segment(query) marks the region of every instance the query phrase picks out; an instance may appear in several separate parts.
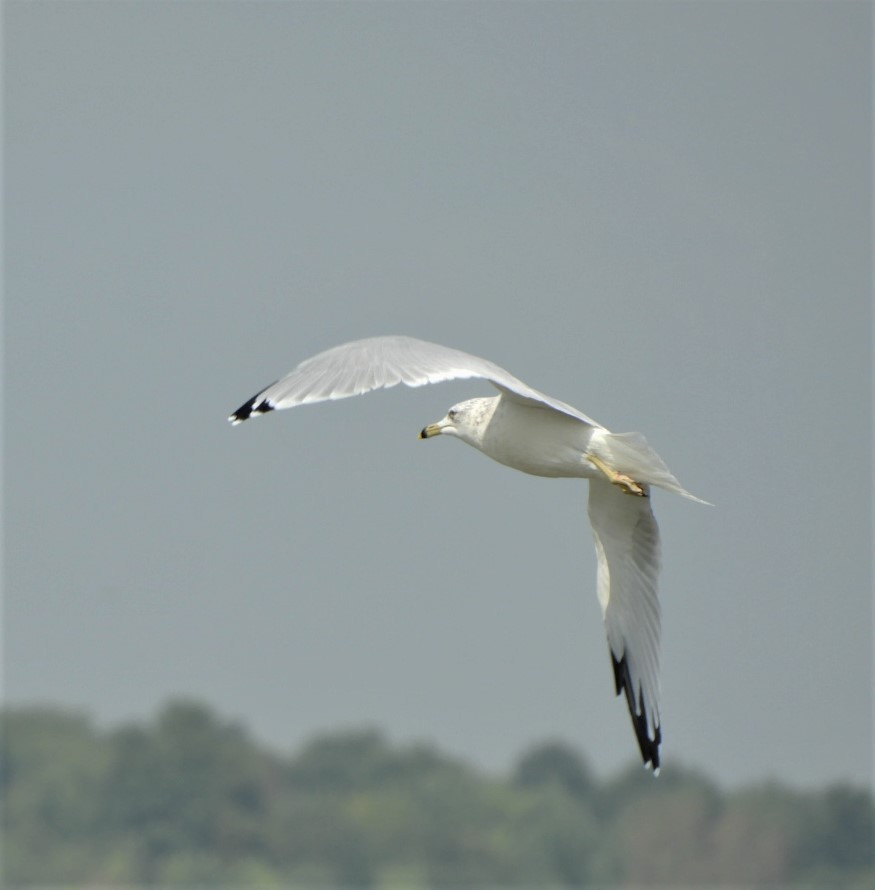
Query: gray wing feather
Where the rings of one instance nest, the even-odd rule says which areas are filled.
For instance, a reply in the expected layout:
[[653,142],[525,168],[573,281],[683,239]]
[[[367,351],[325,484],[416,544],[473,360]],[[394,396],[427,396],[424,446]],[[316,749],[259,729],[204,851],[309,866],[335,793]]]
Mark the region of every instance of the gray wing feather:
[[332,348],[304,361],[284,377],[257,393],[228,418],[233,424],[241,423],[251,416],[304,404],[350,397],[401,383],[412,387],[458,379],[477,378],[489,381],[508,397],[525,403],[548,407],[598,428],[603,427],[577,409],[534,390],[494,363],[458,350],[405,336],[382,336],[355,341]]

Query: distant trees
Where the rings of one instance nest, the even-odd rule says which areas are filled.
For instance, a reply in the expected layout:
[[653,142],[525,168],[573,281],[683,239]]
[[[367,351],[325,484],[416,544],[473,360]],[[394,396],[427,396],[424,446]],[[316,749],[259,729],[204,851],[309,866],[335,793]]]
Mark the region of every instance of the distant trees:
[[668,766],[657,780],[637,767],[601,783],[576,751],[559,743],[543,744],[525,753],[507,779],[485,775],[425,745],[393,747],[376,731],[334,733],[317,738],[291,758],[258,746],[243,729],[195,702],[173,702],[152,723],[99,732],[85,716],[45,707],[2,711],[0,782],[3,800],[4,886],[29,884],[211,884],[361,887],[434,887],[483,885],[736,884],[822,883],[834,887],[875,887],[873,798],[869,791],[841,786],[805,793],[770,784],[727,793],[701,775]]

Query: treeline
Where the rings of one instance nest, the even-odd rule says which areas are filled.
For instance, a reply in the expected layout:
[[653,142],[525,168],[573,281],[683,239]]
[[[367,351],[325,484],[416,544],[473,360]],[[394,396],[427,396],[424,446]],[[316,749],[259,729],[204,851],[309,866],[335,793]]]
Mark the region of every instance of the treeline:
[[256,743],[239,725],[227,722],[199,703],[173,702],[152,723],[99,732],[86,716],[49,708],[8,709],[2,712],[3,885],[210,884],[363,887],[449,887],[495,885],[801,884],[867,888],[875,886],[873,798],[868,791],[841,785],[804,793],[774,783],[726,793],[702,775],[667,766],[657,780],[637,765],[607,781],[598,781],[579,754],[562,744],[544,744],[526,753],[508,777],[486,775],[426,745],[393,747],[377,732],[336,733],[316,739],[294,756],[283,756]]

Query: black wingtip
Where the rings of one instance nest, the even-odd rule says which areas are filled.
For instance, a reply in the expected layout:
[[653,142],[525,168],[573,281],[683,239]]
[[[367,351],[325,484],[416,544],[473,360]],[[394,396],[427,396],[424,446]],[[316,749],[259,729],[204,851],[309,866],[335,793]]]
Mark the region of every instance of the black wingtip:
[[611,651],[611,656],[617,696],[624,692],[641,754],[645,766],[651,765],[655,774],[660,768],[659,748],[661,741],[661,728],[657,725],[654,732],[654,738],[650,739],[646,711],[643,700],[643,696],[639,693],[638,700],[638,707],[635,706],[634,693],[628,667],[625,656],[618,660]]
[[257,416],[274,410],[275,406],[271,404],[263,397],[259,403],[260,393],[245,403],[229,416],[228,420],[235,425],[243,422],[248,419],[253,415]]

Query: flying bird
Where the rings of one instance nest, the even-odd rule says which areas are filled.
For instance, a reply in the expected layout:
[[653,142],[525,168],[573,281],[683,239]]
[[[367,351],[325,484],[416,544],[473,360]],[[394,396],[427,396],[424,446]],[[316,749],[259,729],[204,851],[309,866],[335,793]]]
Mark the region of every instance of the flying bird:
[[478,378],[492,383],[499,395],[469,399],[451,407],[444,418],[423,428],[419,435],[422,440],[444,435],[460,439],[498,462],[535,476],[583,478],[589,481],[588,511],[597,557],[597,593],[603,615],[617,696],[624,692],[644,765],[659,771],[661,739],[659,672],[660,615],[657,587],[661,543],[650,500],[651,485],[706,504],[684,489],[640,433],[614,433],[576,409],[532,388],[492,362],[455,349],[404,336],[382,336],[355,341],[334,347],[302,362],[286,376],[258,392],[228,418],[233,425],[277,409],[354,396],[401,383],[412,387],[458,379]]

